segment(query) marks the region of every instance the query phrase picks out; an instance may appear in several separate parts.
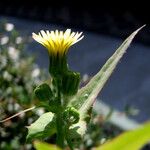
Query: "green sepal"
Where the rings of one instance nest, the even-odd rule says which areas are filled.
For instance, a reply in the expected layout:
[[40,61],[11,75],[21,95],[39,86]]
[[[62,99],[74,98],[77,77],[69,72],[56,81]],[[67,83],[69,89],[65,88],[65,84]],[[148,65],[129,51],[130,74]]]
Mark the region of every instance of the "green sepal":
[[44,83],[40,85],[35,88],[34,92],[37,98],[41,101],[47,101],[53,98],[53,95],[51,90],[48,84]]
[[71,71],[68,71],[63,75],[62,80],[62,85],[63,85],[62,89],[62,93],[67,96],[71,96],[76,94],[78,90],[80,81],[80,73]]
[[50,60],[49,71],[52,77],[61,77],[63,73],[67,71],[68,69],[67,60],[66,55],[62,56],[58,54],[55,56],[50,56]]

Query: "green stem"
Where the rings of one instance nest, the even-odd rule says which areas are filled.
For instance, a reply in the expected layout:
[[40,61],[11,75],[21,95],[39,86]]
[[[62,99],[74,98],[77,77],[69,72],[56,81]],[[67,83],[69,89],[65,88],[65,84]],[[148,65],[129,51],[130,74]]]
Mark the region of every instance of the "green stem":
[[64,148],[64,139],[65,141],[64,134],[64,123],[62,118],[62,114],[60,113],[59,112],[56,116],[56,120],[57,130],[57,141],[56,141],[58,146],[62,148]]
[[56,121],[57,133],[57,137],[56,142],[59,147],[63,149],[64,147],[64,143],[65,139],[64,134],[64,121],[62,115],[63,110],[61,98],[61,78],[55,78],[55,81],[56,85],[55,85],[57,89],[57,99],[56,97],[58,108],[59,106],[59,109],[56,115]]
[[71,140],[68,135],[69,130],[69,126],[66,126],[65,129],[65,137],[68,145],[70,149],[71,150],[75,149],[73,148],[73,144]]

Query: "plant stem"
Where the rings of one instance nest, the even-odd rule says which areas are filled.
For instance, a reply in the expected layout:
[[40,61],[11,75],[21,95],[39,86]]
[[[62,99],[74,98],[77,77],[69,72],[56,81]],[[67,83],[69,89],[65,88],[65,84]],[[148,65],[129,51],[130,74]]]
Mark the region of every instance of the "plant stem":
[[73,148],[73,144],[71,140],[68,135],[69,130],[69,126],[66,126],[65,129],[65,137],[68,145],[70,149],[71,150],[75,149]]
[[60,112],[56,115],[56,119],[57,131],[57,141],[56,141],[58,146],[62,148],[64,148],[64,123],[62,118],[62,114]]
[[57,133],[57,137],[56,141],[57,145],[61,148],[64,148],[64,143],[65,139],[64,134],[64,122],[62,114],[63,110],[62,102],[61,99],[62,99],[61,96],[61,79],[59,78],[55,78],[55,81],[56,85],[55,85],[57,89],[57,96],[56,100],[59,108],[57,113],[56,116],[56,121]]

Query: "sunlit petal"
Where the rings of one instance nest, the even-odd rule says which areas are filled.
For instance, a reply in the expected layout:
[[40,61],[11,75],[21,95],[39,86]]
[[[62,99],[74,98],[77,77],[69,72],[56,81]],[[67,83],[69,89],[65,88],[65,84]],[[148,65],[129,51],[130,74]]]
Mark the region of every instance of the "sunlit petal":
[[63,55],[67,53],[70,46],[76,43],[82,39],[83,39],[84,36],[80,36],[82,35],[82,32],[78,33],[79,32],[71,32],[71,29],[67,29],[65,32],[56,30],[54,31],[50,31],[46,30],[46,31],[41,30],[38,34],[32,33],[32,36],[34,40],[35,40],[47,48],[50,55],[55,55],[60,54],[58,55]]

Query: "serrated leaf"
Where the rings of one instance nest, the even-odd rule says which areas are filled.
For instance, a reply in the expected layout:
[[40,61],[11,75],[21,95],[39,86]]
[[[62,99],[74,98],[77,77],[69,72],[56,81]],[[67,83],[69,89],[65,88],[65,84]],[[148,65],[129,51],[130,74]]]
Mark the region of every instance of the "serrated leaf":
[[44,142],[36,141],[35,140],[34,145],[35,149],[38,150],[62,150],[59,148],[55,145],[49,144]]
[[108,142],[107,142],[101,146],[95,149],[98,150],[139,150],[146,144],[150,141],[150,122],[149,122],[134,130],[126,132],[122,134],[116,138]]
[[70,101],[69,105],[74,107],[79,110],[83,117],[85,117],[84,116],[93,104],[97,96],[102,89],[106,82],[109,78],[116,66],[124,54],[131,43],[136,34],[145,26],[142,26],[142,27],[138,29],[129,36],[115,52],[108,60],[101,69],[90,81],[86,86],[79,90],[79,91],[75,97]]
[[46,113],[40,116],[38,120],[37,120],[28,127],[28,130],[27,141],[31,141],[33,139],[42,139],[47,137],[50,136],[56,132],[55,121],[55,117],[53,113],[49,112],[47,113]]

